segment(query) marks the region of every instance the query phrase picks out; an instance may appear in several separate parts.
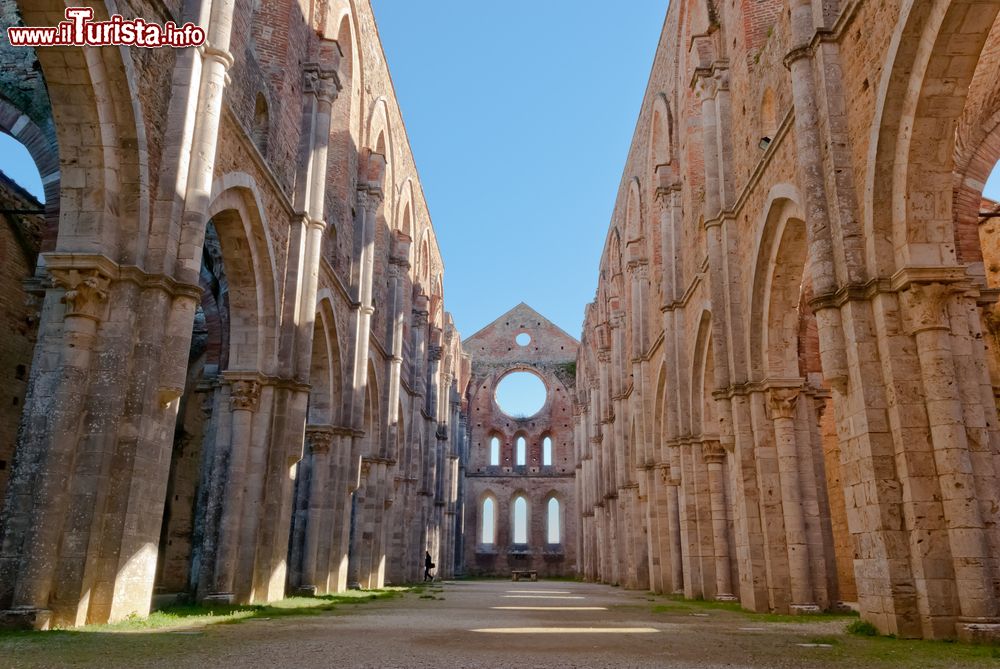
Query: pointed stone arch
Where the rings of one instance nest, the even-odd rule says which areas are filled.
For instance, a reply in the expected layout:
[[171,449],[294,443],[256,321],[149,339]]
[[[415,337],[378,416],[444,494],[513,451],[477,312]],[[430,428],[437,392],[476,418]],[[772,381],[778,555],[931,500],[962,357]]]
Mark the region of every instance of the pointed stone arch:
[[234,370],[254,370],[269,374],[275,371],[278,330],[279,294],[274,256],[267,222],[256,185],[249,175],[230,172],[216,181],[207,213],[217,231],[229,286],[229,305],[231,310],[229,365]]
[[[934,0],[927,2],[910,0],[903,4],[879,84],[869,146],[867,175],[863,209],[868,269],[872,276],[889,277],[907,267],[953,267],[958,263],[955,229],[951,209],[955,130],[982,50],[1000,7],[1000,2],[990,1],[976,4],[976,20],[962,20],[971,4],[962,0]],[[950,44],[963,43],[962,56],[955,56]]]
[[[62,47],[58,49],[38,48],[35,53],[45,78],[60,156],[60,200],[80,202],[81,206],[60,210],[59,234],[56,248],[62,252],[100,253],[124,264],[141,264],[148,234],[150,210],[146,140],[140,96],[136,94],[135,76],[130,49],[116,47],[97,49],[74,47]],[[65,3],[53,0],[18,4],[25,26],[54,26],[64,19]],[[109,20],[108,8],[99,3],[94,9],[94,21]]]

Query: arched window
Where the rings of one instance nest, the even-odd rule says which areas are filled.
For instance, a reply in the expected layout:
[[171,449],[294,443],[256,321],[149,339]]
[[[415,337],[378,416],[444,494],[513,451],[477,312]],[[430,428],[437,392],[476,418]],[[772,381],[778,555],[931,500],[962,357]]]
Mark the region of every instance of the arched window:
[[528,516],[527,501],[522,495],[515,498],[513,506],[513,544],[528,544],[527,532]]
[[484,545],[493,545],[495,542],[495,524],[496,504],[492,498],[488,497],[483,500],[481,514],[481,543]]
[[552,466],[552,441],[550,437],[545,437],[543,441],[543,466]]
[[492,466],[499,466],[500,462],[500,441],[498,437],[495,436],[490,439],[490,447],[489,464]]
[[547,544],[561,544],[560,512],[560,502],[554,497],[548,501],[547,516]]
[[524,466],[526,463],[526,441],[523,436],[518,438],[516,444],[516,466]]

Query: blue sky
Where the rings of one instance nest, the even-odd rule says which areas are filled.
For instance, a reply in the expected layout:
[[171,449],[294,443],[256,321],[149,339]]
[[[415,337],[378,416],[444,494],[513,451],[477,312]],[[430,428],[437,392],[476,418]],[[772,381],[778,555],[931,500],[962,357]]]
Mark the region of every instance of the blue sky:
[[372,0],[384,49],[445,264],[445,302],[463,336],[469,336],[523,300],[575,337],[580,336],[584,307],[594,296],[599,258],[666,11],[668,0],[633,0],[612,4],[590,0],[544,0],[503,2]]

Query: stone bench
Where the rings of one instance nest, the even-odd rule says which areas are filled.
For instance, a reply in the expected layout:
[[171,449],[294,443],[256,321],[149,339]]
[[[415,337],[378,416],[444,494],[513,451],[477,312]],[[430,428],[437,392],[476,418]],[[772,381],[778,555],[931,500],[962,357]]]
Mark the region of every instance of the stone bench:
[[537,581],[537,570],[512,570],[512,581],[520,581],[522,577],[526,578],[530,578],[531,581]]

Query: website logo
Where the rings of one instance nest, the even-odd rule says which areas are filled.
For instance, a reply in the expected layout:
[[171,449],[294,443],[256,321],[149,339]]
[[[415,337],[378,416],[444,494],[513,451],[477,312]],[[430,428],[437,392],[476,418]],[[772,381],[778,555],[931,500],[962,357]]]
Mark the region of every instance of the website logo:
[[65,20],[53,27],[31,27],[19,26],[7,28],[7,37],[12,46],[46,47],[51,46],[132,46],[147,48],[172,47],[179,48],[203,45],[206,37],[204,29],[190,22],[178,26],[172,21],[161,24],[151,23],[140,18],[126,19],[118,14],[112,15],[108,21],[93,21],[93,9],[89,7],[70,7],[65,10]]

